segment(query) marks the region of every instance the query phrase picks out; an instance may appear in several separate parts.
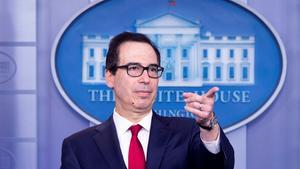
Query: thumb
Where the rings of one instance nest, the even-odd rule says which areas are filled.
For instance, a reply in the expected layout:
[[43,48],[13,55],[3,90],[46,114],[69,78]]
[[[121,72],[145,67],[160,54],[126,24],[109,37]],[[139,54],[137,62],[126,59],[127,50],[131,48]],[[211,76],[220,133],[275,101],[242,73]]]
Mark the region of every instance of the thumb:
[[212,98],[216,95],[214,94],[219,91],[219,88],[218,87],[214,87],[210,89],[206,92],[208,93],[205,93],[205,96],[211,98]]

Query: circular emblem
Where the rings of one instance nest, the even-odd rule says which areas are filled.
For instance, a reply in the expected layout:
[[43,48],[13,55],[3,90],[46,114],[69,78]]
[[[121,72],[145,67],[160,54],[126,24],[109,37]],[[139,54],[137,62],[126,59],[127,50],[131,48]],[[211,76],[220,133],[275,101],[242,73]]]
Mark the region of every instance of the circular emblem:
[[147,35],[160,49],[162,65],[165,69],[164,73],[159,83],[159,89],[154,107],[155,112],[163,116],[194,117],[191,113],[185,111],[182,93],[188,91],[202,94],[215,85],[221,89],[216,95],[215,112],[222,127],[228,132],[248,123],[265,111],[272,103],[282,88],[286,73],[286,57],[283,45],[278,35],[269,23],[261,16],[252,9],[236,2],[223,0],[217,1],[206,0],[202,1],[187,0],[183,2],[154,0],[150,1],[143,1],[128,0],[124,1],[98,1],[83,9],[66,24],[57,37],[52,52],[52,72],[55,83],[60,93],[72,108],[93,123],[98,123],[107,119],[112,113],[114,106],[114,92],[105,85],[105,61],[109,42],[115,35],[124,31],[139,32]]
[[15,167],[15,159],[12,153],[4,149],[0,148],[0,168],[3,169],[14,169]]
[[2,84],[6,82],[12,78],[15,74],[17,69],[15,61],[8,55],[7,54],[0,51],[0,84]]

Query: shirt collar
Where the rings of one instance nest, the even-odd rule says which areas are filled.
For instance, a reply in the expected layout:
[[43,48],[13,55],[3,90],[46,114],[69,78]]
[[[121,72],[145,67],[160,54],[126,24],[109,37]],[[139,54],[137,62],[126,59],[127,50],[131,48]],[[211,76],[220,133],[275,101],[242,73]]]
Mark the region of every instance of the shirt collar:
[[[137,125],[135,124],[123,117],[114,109],[113,118],[117,131],[119,131],[120,133],[124,133],[133,125]],[[142,120],[137,123],[138,124],[142,126],[146,131],[150,132],[152,117],[153,114],[152,109]]]

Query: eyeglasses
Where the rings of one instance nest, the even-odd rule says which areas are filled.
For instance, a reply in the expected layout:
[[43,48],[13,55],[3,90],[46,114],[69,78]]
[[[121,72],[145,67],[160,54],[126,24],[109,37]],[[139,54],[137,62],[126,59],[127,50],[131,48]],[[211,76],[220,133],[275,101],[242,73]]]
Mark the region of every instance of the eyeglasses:
[[142,66],[140,63],[128,63],[128,64],[120,66],[118,66],[115,68],[125,69],[127,70],[127,74],[130,76],[134,77],[138,77],[142,75],[145,69],[146,71],[147,69],[147,73],[150,78],[157,78],[161,77],[161,76],[163,72],[164,68],[156,64],[151,64],[147,67]]

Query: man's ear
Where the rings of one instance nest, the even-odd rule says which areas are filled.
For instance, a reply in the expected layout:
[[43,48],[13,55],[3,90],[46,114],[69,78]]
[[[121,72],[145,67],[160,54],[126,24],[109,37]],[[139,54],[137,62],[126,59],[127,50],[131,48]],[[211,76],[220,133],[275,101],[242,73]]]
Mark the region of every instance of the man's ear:
[[105,75],[106,83],[108,87],[113,89],[114,87],[114,75],[108,70],[106,70]]

